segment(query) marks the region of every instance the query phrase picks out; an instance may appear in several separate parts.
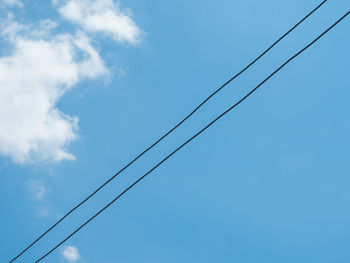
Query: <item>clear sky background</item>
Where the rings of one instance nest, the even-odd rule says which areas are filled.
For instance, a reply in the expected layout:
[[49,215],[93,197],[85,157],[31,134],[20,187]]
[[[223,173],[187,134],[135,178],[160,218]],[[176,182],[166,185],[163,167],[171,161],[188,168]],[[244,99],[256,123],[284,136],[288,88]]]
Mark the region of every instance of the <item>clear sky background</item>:
[[[0,262],[6,262],[55,222],[61,216],[179,121],[207,96],[251,61],[305,15],[319,4],[322,0],[298,0],[290,1],[268,0],[233,0],[121,1],[118,8],[113,1],[105,0],[80,2],[76,0],[60,1],[1,0],[0,81],[0,154]],[[115,263],[241,262],[245,263],[266,262],[349,262],[350,258],[350,121],[349,117],[350,79],[350,19],[349,17],[313,47],[290,64],[245,102],[186,147],[47,258],[44,262]],[[202,127],[239,99],[285,61],[349,10],[349,0],[331,0],[275,49],[206,105],[188,122],[128,170],[31,249],[17,262],[33,262],[54,246],[131,183]],[[90,16],[107,15],[100,22],[122,23],[121,27],[98,27]],[[67,7],[73,2],[84,11],[79,16]]]

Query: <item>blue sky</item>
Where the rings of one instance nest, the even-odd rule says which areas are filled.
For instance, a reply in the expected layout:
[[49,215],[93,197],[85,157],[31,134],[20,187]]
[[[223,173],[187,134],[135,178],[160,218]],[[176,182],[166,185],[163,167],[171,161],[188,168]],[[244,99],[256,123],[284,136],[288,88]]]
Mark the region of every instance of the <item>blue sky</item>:
[[[122,1],[118,4],[108,0],[90,1],[40,1],[40,5],[28,0],[19,2],[7,0],[1,4],[0,85],[0,191],[0,262],[6,262],[51,225],[74,205],[172,127],[208,95],[258,55],[321,1],[234,0],[204,1]],[[225,262],[349,262],[350,227],[349,104],[350,91],[349,70],[350,20],[346,19],[317,44],[289,65],[238,108],[177,154],[119,201],[47,258],[45,262],[122,263]],[[18,262],[33,262],[59,242],[128,185],[256,85],[276,68],[349,10],[348,0],[330,1],[270,53],[205,106],[188,122],[108,186],[23,256]],[[84,15],[78,16],[66,6],[75,2]],[[96,20],[101,13],[111,19]]]

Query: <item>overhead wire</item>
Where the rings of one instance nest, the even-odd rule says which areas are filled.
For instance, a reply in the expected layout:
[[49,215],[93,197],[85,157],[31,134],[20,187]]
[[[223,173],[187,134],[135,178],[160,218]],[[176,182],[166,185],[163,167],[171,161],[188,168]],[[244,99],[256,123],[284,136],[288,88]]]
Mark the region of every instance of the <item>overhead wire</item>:
[[104,207],[91,217],[89,219],[63,240],[35,262],[35,263],[39,262],[45,258],[84,227],[99,215],[121,197],[125,194],[131,189],[135,186],[147,176],[160,166],[178,151],[206,130],[216,122],[244,101],[262,86],[266,82],[293,60],[313,45],[338,24],[350,14],[350,11],[349,11],[339,19],[321,34],[306,46],[290,58],[260,83],[240,100],[217,117],[207,125],[177,148],[151,169],[133,183],[120,194]]
[[21,256],[35,244],[52,230],[66,218],[77,209],[86,202],[98,192],[113,180],[120,174],[135,162],[142,156],[154,147],[180,126],[187,120],[205,104],[225,87],[235,79],[251,67],[265,55],[282,40],[287,36],[302,23],[328,1],[324,0],[315,8],[304,17],[296,24],[262,53],[238,73],[230,79],[220,87],[212,93],[205,99],[189,114],[161,137],[126,165],[114,175],[105,182],[89,195],[65,214],[55,223],[37,238],[32,242],[24,249],[13,258],[10,262],[11,263],[13,262]]

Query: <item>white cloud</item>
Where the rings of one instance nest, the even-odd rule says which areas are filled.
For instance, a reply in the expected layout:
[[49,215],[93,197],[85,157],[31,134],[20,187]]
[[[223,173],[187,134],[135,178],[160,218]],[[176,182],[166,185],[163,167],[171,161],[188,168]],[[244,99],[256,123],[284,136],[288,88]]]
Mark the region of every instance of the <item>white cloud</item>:
[[80,256],[78,251],[76,247],[72,246],[68,246],[64,248],[62,252],[62,256],[68,261],[71,262],[75,262],[79,260]]
[[48,32],[55,26],[49,21],[41,22],[41,27],[31,30],[26,26],[13,23],[3,30],[13,48],[10,54],[0,58],[0,154],[11,157],[15,162],[22,163],[36,161],[50,161],[75,160],[74,156],[66,150],[69,144],[77,138],[76,132],[78,128],[78,118],[65,114],[58,109],[56,105],[60,98],[70,89],[81,80],[85,78],[93,78],[108,72],[97,51],[92,47],[88,38],[82,34],[71,35],[67,34],[54,35]]
[[60,14],[68,20],[81,26],[85,30],[91,32],[103,32],[111,36],[115,40],[121,42],[126,42],[134,44],[139,41],[142,34],[141,31],[130,17],[130,15],[122,12],[120,9],[119,5],[112,0],[68,0],[64,5],[59,8]]

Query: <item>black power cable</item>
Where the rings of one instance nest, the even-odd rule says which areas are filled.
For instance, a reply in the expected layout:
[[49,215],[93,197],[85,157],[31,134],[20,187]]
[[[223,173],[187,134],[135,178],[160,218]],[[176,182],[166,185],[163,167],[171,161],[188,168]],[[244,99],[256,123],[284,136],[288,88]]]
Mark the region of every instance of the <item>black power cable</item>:
[[200,108],[208,101],[219,92],[226,86],[235,79],[243,73],[253,65],[259,60],[284,38],[288,35],[309,17],[323,5],[328,1],[325,0],[309,13],[287,32],[275,42],[268,48],[259,56],[255,59],[247,66],[237,74],[216,90],[202,102],[188,115],[171,129],[166,133],[159,139],[140,154],[114,175],[78,204],[63,216],[54,224],[23,250],[14,258],[9,263],[13,262],[22,255],[48,233],[67,217],[74,211],[86,202],[93,196],[125,170],[142,156],[154,147],[161,141],[174,131],[188,119]]
[[236,103],[216,118],[206,126],[189,139],[179,147],[167,156],[160,162],[145,174],[133,183],[114,199],[98,212],[73,232],[57,245],[43,256],[34,263],[37,263],[42,260],[50,254],[70,238],[89,223],[91,221],[95,218],[131,189],[138,183],[151,173],[178,151],[185,146],[208,128],[225,115],[240,104],[256,91],[260,87],[283,68],[298,56],[314,44],[345,18],[350,14],[350,11],[349,11],[326,30],[310,43],[305,47],[289,59],[276,70],[265,79],[257,86],[241,99]]

